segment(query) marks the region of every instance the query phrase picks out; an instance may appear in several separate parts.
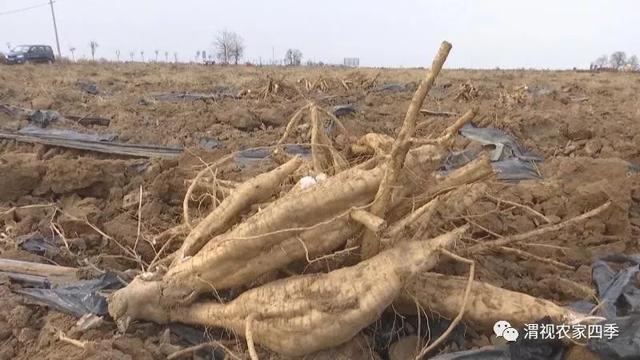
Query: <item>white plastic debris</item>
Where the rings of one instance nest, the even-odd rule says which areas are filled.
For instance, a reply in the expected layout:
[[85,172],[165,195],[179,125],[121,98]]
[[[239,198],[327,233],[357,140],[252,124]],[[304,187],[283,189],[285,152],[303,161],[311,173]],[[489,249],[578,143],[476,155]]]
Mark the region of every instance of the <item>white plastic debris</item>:
[[305,176],[300,179],[299,184],[301,188],[303,190],[311,187],[317,184],[317,182],[315,178],[311,176]]

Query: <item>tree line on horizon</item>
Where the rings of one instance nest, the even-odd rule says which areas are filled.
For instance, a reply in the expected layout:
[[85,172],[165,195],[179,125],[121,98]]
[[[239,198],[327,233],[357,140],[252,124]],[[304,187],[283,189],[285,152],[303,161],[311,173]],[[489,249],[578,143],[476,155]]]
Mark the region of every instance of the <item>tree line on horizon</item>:
[[608,69],[619,70],[640,71],[640,64],[637,56],[634,55],[627,57],[627,54],[623,51],[617,51],[609,55],[603,55],[598,58],[591,63],[590,68],[591,70]]
[[[224,30],[219,32],[213,42],[213,52],[208,52],[205,50],[198,50],[193,59],[196,62],[212,63],[215,64],[217,59],[219,64],[231,64],[238,65],[244,57],[245,47],[243,37],[232,31]],[[298,66],[302,65],[302,52],[298,49],[288,49],[286,52],[282,61],[275,62],[271,65],[283,64],[289,66]],[[145,50],[138,51],[129,51],[129,58],[131,62],[135,62],[138,54],[140,61],[145,62],[151,59],[145,57]],[[164,62],[169,62],[170,56],[170,52],[157,49],[153,52],[156,56],[151,60],[157,62],[162,60],[161,54],[164,54]],[[92,40],[88,43],[92,61],[96,61],[96,56],[99,45],[96,40]],[[71,54],[71,60],[75,62],[77,48],[71,45],[68,49]],[[118,48],[116,51],[116,57],[117,61],[121,61],[121,52]],[[178,53],[173,51],[173,62],[178,63]],[[308,65],[324,64],[322,63],[308,62]]]

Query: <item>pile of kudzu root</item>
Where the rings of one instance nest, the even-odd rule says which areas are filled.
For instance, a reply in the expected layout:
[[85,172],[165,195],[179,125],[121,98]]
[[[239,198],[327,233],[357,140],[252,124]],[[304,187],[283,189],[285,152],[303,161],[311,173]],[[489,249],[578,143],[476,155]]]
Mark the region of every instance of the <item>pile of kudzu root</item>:
[[[123,331],[132,320],[144,320],[164,324],[173,322],[223,328],[245,336],[251,358],[257,358],[254,343],[286,356],[300,356],[345,343],[375,321],[394,302],[409,302],[453,320],[447,332],[424,346],[418,355],[419,359],[441,344],[459,322],[463,321],[482,331],[490,330],[497,320],[507,320],[514,327],[549,316],[556,322],[586,321],[590,318],[545,300],[475,281],[473,255],[582,221],[602,211],[608,204],[564,222],[539,228],[530,232],[464,247],[458,241],[469,227],[464,223],[442,230],[430,228],[429,223],[434,211],[443,211],[455,218],[487,191],[483,181],[494,174],[488,157],[483,156],[445,175],[438,171],[461,127],[477,114],[474,108],[450,125],[440,137],[427,139],[414,137],[417,116],[452,47],[445,41],[415,93],[397,138],[371,133],[349,143],[348,151],[338,151],[327,134],[324,118],[330,117],[338,132],[346,132],[340,121],[312,102],[294,114],[272,156],[281,166],[240,183],[217,181],[212,165],[201,171],[191,184],[184,203],[184,224],[169,231],[171,237],[183,240],[178,250],[153,262],[148,270],[109,298],[109,312]],[[195,225],[189,217],[189,197],[203,186],[225,198],[205,217]],[[300,127],[310,132],[311,156],[308,160],[284,152],[284,141]],[[469,278],[430,273],[441,256],[469,264]],[[235,289],[240,295],[227,302],[218,294]],[[315,265],[319,259],[332,261],[332,272]],[[310,124],[299,125],[304,113]]]

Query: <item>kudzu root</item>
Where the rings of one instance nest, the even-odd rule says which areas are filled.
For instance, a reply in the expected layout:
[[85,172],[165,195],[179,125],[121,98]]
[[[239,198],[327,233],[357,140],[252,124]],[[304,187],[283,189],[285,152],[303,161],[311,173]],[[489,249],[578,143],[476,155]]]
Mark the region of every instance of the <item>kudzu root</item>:
[[[476,329],[491,333],[495,322],[501,320],[508,321],[513,327],[521,328],[527,323],[534,323],[548,315],[555,323],[571,323],[586,316],[556,304],[548,300],[538,298],[522,293],[504,289],[474,280],[462,320]],[[426,310],[450,319],[455,317],[461,308],[464,293],[468,278],[444,275],[435,273],[423,273],[408,281],[403,292],[398,299],[399,308],[415,309],[415,301]]]
[[[342,268],[326,274],[314,274],[297,276],[275,281],[247,291],[229,303],[199,302],[186,306],[164,307],[158,297],[148,302],[132,302],[127,299],[124,303],[118,293],[113,294],[109,302],[109,312],[119,325],[126,325],[131,317],[152,321],[163,324],[173,322],[223,327],[241,334],[245,333],[246,319],[252,315],[252,334],[255,341],[283,355],[300,356],[343,343],[354,337],[365,327],[374,322],[399,294],[408,278],[432,268],[437,264],[440,248],[450,248],[467,228],[466,226],[429,240],[402,243],[354,266]],[[136,286],[142,282],[138,277],[130,286]]]

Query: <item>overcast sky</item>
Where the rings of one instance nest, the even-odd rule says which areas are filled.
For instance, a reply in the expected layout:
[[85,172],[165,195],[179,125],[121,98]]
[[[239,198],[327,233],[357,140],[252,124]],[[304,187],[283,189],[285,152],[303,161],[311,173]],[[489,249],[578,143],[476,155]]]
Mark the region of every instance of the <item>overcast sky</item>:
[[[69,46],[76,46],[76,57],[90,56],[89,41],[96,40],[99,44],[97,56],[115,59],[115,51],[120,48],[123,58],[135,50],[137,60],[142,49],[147,59],[154,57],[154,50],[177,52],[181,61],[193,59],[197,50],[211,50],[216,33],[223,29],[235,31],[245,39],[247,60],[268,62],[273,55],[280,60],[288,48],[299,48],[306,59],[338,63],[345,57],[359,57],[362,66],[380,66],[407,67],[428,65],[440,42],[445,39],[453,43],[454,49],[447,63],[447,67],[490,68],[558,68],[587,67],[596,57],[618,50],[640,55],[640,27],[638,23],[640,0],[603,1],[599,0],[393,0],[325,0],[312,2],[296,0],[243,0],[237,1],[183,0],[58,0],[55,6],[63,55],[69,55]],[[46,43],[55,46],[50,10],[47,5],[26,11],[0,15],[0,50],[6,50],[6,44]],[[48,0],[0,0],[0,13],[44,3]]]

